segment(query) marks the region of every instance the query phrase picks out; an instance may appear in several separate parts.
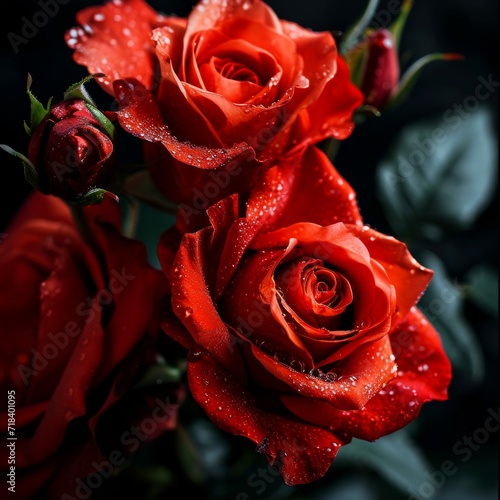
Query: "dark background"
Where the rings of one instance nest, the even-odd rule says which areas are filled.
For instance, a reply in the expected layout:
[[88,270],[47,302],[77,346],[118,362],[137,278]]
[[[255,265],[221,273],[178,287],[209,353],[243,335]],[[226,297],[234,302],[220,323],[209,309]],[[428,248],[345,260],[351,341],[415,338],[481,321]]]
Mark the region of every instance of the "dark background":
[[[466,56],[463,62],[435,62],[425,69],[407,102],[392,112],[359,126],[350,139],[343,143],[335,165],[357,191],[360,207],[367,223],[383,232],[392,233],[374,191],[376,166],[402,127],[421,118],[441,116],[444,112],[474,93],[479,77],[498,79],[498,6],[495,0],[416,0],[402,39],[402,54],[411,61],[432,52],[457,52]],[[0,141],[23,153],[27,152],[28,138],[23,129],[23,121],[29,118],[29,105],[26,93],[26,78],[29,71],[33,78],[32,92],[45,104],[52,95],[57,101],[69,85],[86,76],[86,69],[73,63],[72,52],[63,41],[64,31],[74,25],[76,11],[99,2],[72,0],[59,7],[59,12],[15,53],[7,37],[8,33],[21,33],[24,15],[29,19],[41,8],[37,1],[17,0],[9,3],[9,12],[1,15],[0,50]],[[419,443],[427,457],[437,466],[445,459],[454,457],[452,450],[454,443],[484,424],[488,409],[498,410],[498,329],[496,321],[469,303],[466,312],[483,348],[486,362],[486,376],[482,382],[473,382],[459,374],[455,376],[450,389],[450,399],[444,403],[432,403],[422,411],[423,430],[419,435]],[[473,264],[488,262],[497,268],[497,227],[498,199],[496,195],[470,230],[453,234],[432,248],[446,264],[451,279],[461,279]],[[269,0],[269,4],[281,18],[291,20],[315,30],[344,31],[364,9],[365,1],[309,0],[305,1]],[[497,435],[493,435],[446,485],[451,491],[449,498],[484,499],[496,498],[497,472]],[[31,189],[24,179],[20,161],[0,150],[0,232]],[[332,479],[337,479],[334,472],[314,485],[297,490],[298,498],[332,498],[328,493]],[[195,2],[168,0],[151,0],[151,5],[167,14],[187,15]],[[493,110],[497,130],[498,90],[480,105]],[[357,500],[351,487],[335,496],[336,500]],[[361,483],[366,478],[381,487],[370,471],[355,471]],[[384,498],[401,498],[395,491],[389,490]],[[99,95],[100,89],[89,85],[88,90]],[[386,3],[381,1],[378,11],[384,10]],[[471,490],[461,486],[472,482]],[[287,497],[276,494],[275,498]]]

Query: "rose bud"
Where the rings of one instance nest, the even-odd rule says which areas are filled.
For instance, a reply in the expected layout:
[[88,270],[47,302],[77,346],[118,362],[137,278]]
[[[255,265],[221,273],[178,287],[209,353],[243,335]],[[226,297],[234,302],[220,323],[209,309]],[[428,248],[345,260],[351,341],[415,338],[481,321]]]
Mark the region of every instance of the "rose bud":
[[374,107],[380,110],[387,104],[395,90],[398,86],[400,77],[400,67],[396,43],[393,34],[387,29],[379,29],[367,38],[366,57],[361,82],[361,89],[365,96],[365,103]]
[[34,165],[38,178],[38,187],[41,192],[54,195],[68,201],[76,201],[95,188],[104,188],[110,180],[114,171],[115,156],[112,127],[109,127],[106,116],[82,99],[67,99],[54,105],[33,132],[28,149],[28,158]]

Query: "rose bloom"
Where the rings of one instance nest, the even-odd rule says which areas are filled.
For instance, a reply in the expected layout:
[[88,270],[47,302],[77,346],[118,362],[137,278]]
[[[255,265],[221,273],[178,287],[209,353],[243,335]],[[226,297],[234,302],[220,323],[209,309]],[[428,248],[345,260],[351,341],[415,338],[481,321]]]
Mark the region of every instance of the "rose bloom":
[[[94,240],[91,246],[83,242],[75,228],[66,204],[60,199],[35,192],[6,229],[7,236],[0,244],[0,385],[3,396],[0,405],[2,446],[0,454],[3,478],[15,466],[15,498],[59,498],[66,493],[69,497],[88,498],[90,492],[118,470],[128,457],[141,446],[176,425],[176,409],[183,396],[182,387],[168,385],[132,390],[147,368],[156,362],[155,347],[159,334],[158,306],[166,292],[165,281],[161,272],[149,266],[143,244],[121,236],[118,205],[107,199],[101,205],[84,209]],[[143,420],[154,416],[157,425],[153,432],[146,433],[147,439],[140,441],[129,432],[133,425],[140,427]],[[15,443],[14,453],[4,444]],[[8,441],[12,435],[17,441]]]
[[74,51],[74,61],[86,66],[91,73],[103,73],[107,76],[98,80],[105,90],[116,97],[120,108],[118,115],[120,122],[126,130],[146,141],[144,151],[151,175],[159,188],[174,201],[205,207],[230,193],[246,191],[263,164],[269,164],[286,153],[330,137],[346,139],[354,127],[352,114],[363,102],[363,94],[351,83],[348,66],[338,52],[335,40],[330,32],[315,32],[291,22],[280,20],[268,5],[259,0],[204,0],[198,3],[187,19],[160,15],[142,0],[117,0],[101,6],[83,9],[77,16],[79,26],[66,31],[66,42]]
[[67,201],[75,201],[92,189],[106,187],[114,173],[115,161],[115,154],[113,140],[103,126],[93,115],[82,99],[69,99],[55,104],[33,132],[28,149],[28,158],[34,165],[38,175],[39,188],[41,192],[57,196]]
[[324,475],[342,445],[348,444],[353,437],[371,441],[401,428],[416,418],[424,402],[446,399],[452,371],[437,332],[415,305],[431,280],[432,272],[418,264],[403,243],[366,226],[359,213],[354,192],[319,149],[311,147],[265,172],[256,184],[243,215],[236,194],[208,208],[206,221],[197,230],[185,233],[178,227],[165,231],[157,252],[171,287],[171,308],[164,312],[164,332],[188,349],[188,382],[194,398],[218,428],[251,439],[281,473],[287,485],[308,483]]

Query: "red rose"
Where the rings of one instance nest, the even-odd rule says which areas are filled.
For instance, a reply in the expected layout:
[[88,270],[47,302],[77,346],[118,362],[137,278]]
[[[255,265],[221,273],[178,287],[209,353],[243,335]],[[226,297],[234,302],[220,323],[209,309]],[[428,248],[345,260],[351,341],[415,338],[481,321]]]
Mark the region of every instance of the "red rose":
[[215,424],[226,431],[250,438],[281,472],[287,484],[308,483],[324,475],[340,447],[355,437],[371,441],[405,426],[417,416],[424,401],[446,399],[452,370],[437,333],[415,305],[431,279],[432,272],[416,263],[403,243],[363,225],[353,191],[320,150],[310,146],[306,151],[268,170],[259,180],[247,204],[245,217],[240,217],[237,195],[225,199],[208,209],[206,224],[199,231],[183,234],[177,229],[167,230],[159,246],[159,257],[171,285],[171,311],[165,312],[164,331],[188,349],[188,377],[191,393]]
[[[156,429],[146,437],[150,440],[176,423],[175,405],[183,396],[179,387],[160,386],[152,392],[132,388],[146,368],[155,361],[155,348],[159,329],[158,306],[166,291],[163,274],[149,266],[143,244],[121,236],[118,205],[109,203],[107,198],[100,206],[86,208],[85,213],[95,239],[92,247],[82,241],[73,223],[65,203],[57,198],[36,193],[25,205],[7,229],[7,236],[0,245],[0,386],[4,395],[0,404],[2,445],[0,456],[3,478],[14,458],[16,498],[32,499],[36,491],[42,498],[60,498],[64,493],[80,499],[86,488],[92,490],[120,466],[134,450],[118,439],[122,433],[147,417],[158,416]],[[14,455],[5,445],[10,435],[16,437]],[[86,483],[87,474],[93,475],[93,482]],[[12,395],[8,407],[7,393]]]
[[[212,0],[199,2],[187,19],[159,16],[141,0],[128,0],[85,9],[78,14],[78,22],[84,28],[73,28],[66,33],[67,44],[75,50],[74,57],[77,62],[87,66],[90,72],[104,72],[108,77],[99,80],[104,89],[115,94],[121,109],[118,114],[120,122],[129,132],[145,140],[145,154],[151,173],[159,188],[174,201],[207,206],[229,193],[245,191],[258,172],[258,166],[280,157],[287,152],[330,137],[345,139],[353,129],[352,113],[363,101],[362,93],[351,83],[347,64],[338,54],[335,41],[330,32],[315,32],[290,22],[279,20],[269,6],[259,0]],[[160,77],[154,81],[155,70],[160,70]]]
[[115,163],[115,152],[112,138],[101,123],[91,112],[84,101],[79,99],[63,100],[52,107],[49,112],[34,131],[29,144],[28,158],[34,164],[38,177],[39,188],[42,193],[54,195],[68,201],[76,201],[93,188],[105,188],[113,175]]

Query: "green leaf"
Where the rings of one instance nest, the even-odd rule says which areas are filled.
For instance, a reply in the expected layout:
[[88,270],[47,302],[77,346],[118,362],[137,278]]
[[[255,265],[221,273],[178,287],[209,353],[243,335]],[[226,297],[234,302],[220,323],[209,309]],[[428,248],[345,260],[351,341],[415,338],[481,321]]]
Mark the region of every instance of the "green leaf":
[[351,79],[352,83],[358,87],[360,87],[363,79],[365,66],[365,62],[367,57],[368,49],[368,44],[366,40],[360,42],[350,49],[344,56],[350,70]]
[[497,142],[490,113],[480,107],[477,111],[461,116],[452,110],[446,111],[441,117],[417,122],[404,128],[378,166],[376,176],[376,188],[378,197],[384,209],[388,221],[401,239],[407,241],[415,237],[438,239],[448,232],[469,229],[494,196],[497,179]]
[[98,188],[96,188],[89,191],[84,195],[79,198],[74,204],[79,205],[89,205],[100,204],[104,200],[105,196],[109,195],[117,201],[118,201],[118,197],[112,193],[106,190]]
[[413,0],[404,0],[401,10],[397,18],[388,28],[393,35],[395,42],[397,48],[399,49],[402,35],[405,26],[410,13],[413,6]]
[[174,214],[160,210],[146,204],[142,204],[140,208],[138,221],[135,238],[142,242],[146,247],[150,264],[157,269],[161,269],[157,254],[157,249],[159,238],[164,231],[174,225],[176,218]]
[[199,451],[196,446],[191,436],[182,425],[178,424],[175,432],[175,440],[176,452],[180,463],[191,482],[199,485],[206,481],[206,472],[203,465],[203,461]]
[[105,75],[101,73],[95,73],[87,76],[78,82],[72,85],[65,91],[64,96],[64,100],[77,99],[82,99],[95,108],[97,108],[97,106],[86,89],[85,84],[94,79],[100,77],[104,77]]
[[97,108],[91,104],[90,105],[87,101],[86,106],[87,108],[94,117],[104,128],[111,139],[114,139],[116,135],[116,130],[113,124],[109,118]]
[[12,155],[20,159],[23,165],[24,169],[24,176],[27,182],[31,184],[34,189],[39,189],[38,173],[37,172],[34,164],[26,157],[20,153],[14,150],[10,147],[4,144],[0,144],[0,148]]
[[365,10],[362,16],[347,30],[340,43],[340,50],[341,54],[345,54],[360,40],[363,35],[364,31],[370,23],[375,13],[379,3],[379,0],[369,0]]
[[483,264],[479,264],[470,269],[465,278],[465,285],[464,289],[465,297],[473,303],[498,320],[498,289],[499,285],[498,278],[498,269],[490,265]]
[[411,489],[418,489],[427,479],[425,473],[433,470],[431,466],[420,449],[403,429],[373,442],[355,439],[348,445],[341,448],[335,462],[339,464],[344,461],[357,466],[362,465],[368,466],[405,494]]
[[30,120],[30,125],[28,126],[25,121],[24,125],[26,131],[30,136],[49,112],[51,106],[52,98],[49,99],[48,104],[44,107],[31,91],[32,79],[31,75],[28,73],[27,84],[27,93],[29,97],[31,105]]
[[[159,500],[165,497],[163,493],[167,487],[173,484],[175,480],[173,474],[170,470],[163,466],[145,465],[134,464],[126,470],[126,474],[129,476],[128,480],[133,481],[133,487],[138,484],[142,486],[141,497],[144,500]],[[118,476],[117,481],[124,480]]]
[[434,53],[422,57],[413,63],[405,72],[401,78],[398,86],[385,108],[386,111],[400,105],[408,97],[423,69],[432,62],[439,61],[453,61],[462,60],[463,56],[459,54],[447,53]]
[[484,355],[474,331],[466,319],[464,313],[464,297],[462,289],[450,281],[444,264],[433,252],[425,251],[418,255],[419,261],[425,266],[433,270],[434,274],[432,281],[420,301],[418,306],[440,334],[445,351],[449,357],[453,367],[474,380],[479,381],[484,377]]

